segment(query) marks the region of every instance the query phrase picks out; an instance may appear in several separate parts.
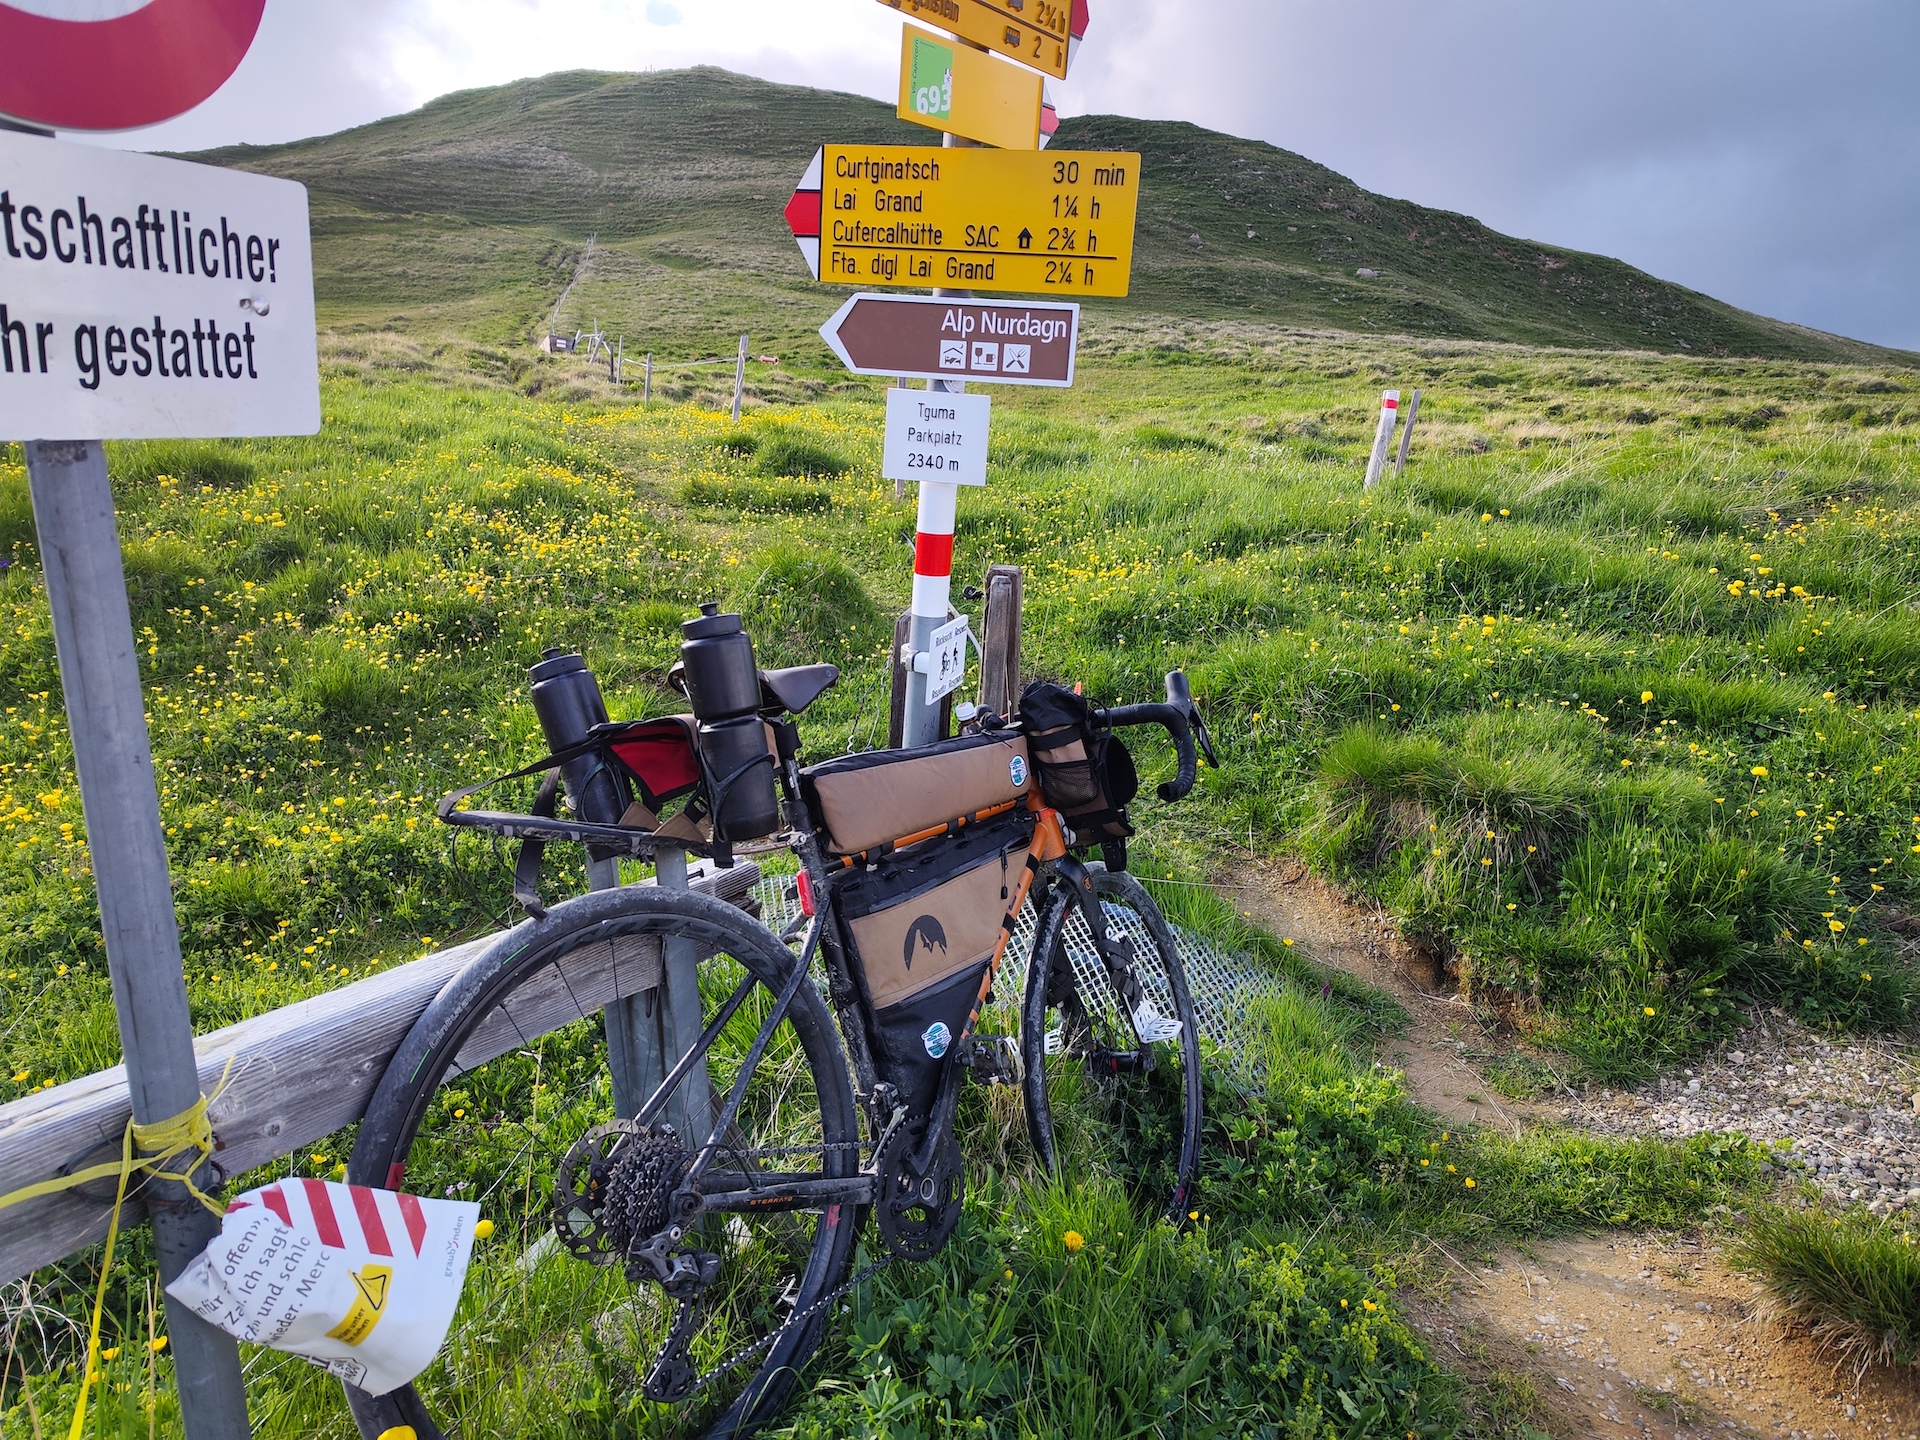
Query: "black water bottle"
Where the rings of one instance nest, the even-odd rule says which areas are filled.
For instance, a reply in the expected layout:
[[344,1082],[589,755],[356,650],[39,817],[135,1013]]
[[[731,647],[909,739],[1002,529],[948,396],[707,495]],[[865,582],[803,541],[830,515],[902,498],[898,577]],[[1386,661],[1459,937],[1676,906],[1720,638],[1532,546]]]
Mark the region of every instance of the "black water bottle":
[[738,614],[719,614],[717,604],[707,603],[698,618],[684,622],[681,652],[686,690],[698,727],[699,743],[708,773],[716,787],[732,779],[723,796],[716,796],[716,832],[724,840],[743,840],[769,834],[779,827],[779,813],[765,725],[759,714],[761,699],[759,676],[751,641]]
[[[559,752],[585,739],[591,728],[609,718],[595,677],[580,655],[553,648],[543,651],[543,659],[529,669],[532,701],[550,750]],[[591,824],[617,825],[632,801],[625,779],[608,767],[597,753],[590,753],[563,764],[562,776],[570,806],[579,819]]]

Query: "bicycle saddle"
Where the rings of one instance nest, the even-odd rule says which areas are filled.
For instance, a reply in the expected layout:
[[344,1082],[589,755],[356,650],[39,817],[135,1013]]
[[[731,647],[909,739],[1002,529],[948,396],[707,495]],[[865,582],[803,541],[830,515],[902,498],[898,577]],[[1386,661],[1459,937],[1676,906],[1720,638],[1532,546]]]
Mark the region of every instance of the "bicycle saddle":
[[817,664],[769,671],[759,670],[763,706],[768,709],[779,709],[795,715],[801,714],[822,694],[836,683],[839,677],[838,667],[832,664]]

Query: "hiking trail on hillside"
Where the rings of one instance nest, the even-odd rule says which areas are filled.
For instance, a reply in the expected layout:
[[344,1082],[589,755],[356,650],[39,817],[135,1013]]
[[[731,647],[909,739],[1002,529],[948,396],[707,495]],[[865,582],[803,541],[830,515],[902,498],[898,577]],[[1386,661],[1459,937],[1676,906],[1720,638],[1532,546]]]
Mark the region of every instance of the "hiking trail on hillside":
[[[1920,1374],[1878,1367],[1860,1381],[1819,1354],[1810,1339],[1757,1316],[1758,1288],[1720,1263],[1706,1234],[1612,1233],[1564,1236],[1504,1247],[1490,1266],[1444,1252],[1446,1281],[1405,1295],[1408,1314],[1441,1361],[1478,1383],[1513,1391],[1555,1437],[1654,1435],[1682,1440],[1734,1435],[1789,1440],[1920,1440]],[[1385,911],[1355,903],[1293,861],[1260,862],[1215,882],[1253,921],[1296,944],[1317,964],[1344,971],[1389,993],[1407,1012],[1406,1029],[1379,1044],[1379,1059],[1403,1070],[1411,1096],[1442,1119],[1517,1130],[1531,1123],[1558,1123],[1594,1132],[1680,1137],[1706,1130],[1737,1130],[1761,1141],[1786,1140],[1833,1197],[1886,1210],[1920,1208],[1920,1070],[1912,1048],[1881,1037],[1832,1041],[1771,1011],[1721,1051],[1636,1090],[1575,1092],[1522,1101],[1501,1095],[1488,1083],[1489,1062],[1509,1061],[1526,1049],[1447,987],[1431,961],[1405,943]],[[1537,1068],[1551,1060],[1525,1052]]]

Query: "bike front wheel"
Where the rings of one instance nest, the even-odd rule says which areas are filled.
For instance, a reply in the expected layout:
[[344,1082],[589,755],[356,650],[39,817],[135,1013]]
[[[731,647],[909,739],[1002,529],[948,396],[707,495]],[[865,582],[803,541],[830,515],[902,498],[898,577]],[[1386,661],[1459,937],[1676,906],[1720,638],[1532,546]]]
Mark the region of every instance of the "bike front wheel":
[[[628,886],[569,901],[503,935],[438,995],[397,1052],[371,1102],[348,1167],[350,1182],[476,1201],[496,1229],[469,1272],[464,1314],[437,1363],[411,1385],[377,1398],[348,1387],[348,1399],[365,1440],[408,1426],[419,1439],[520,1433],[586,1423],[593,1432],[722,1437],[750,1434],[778,1410],[829,1320],[830,1297],[846,1273],[859,1217],[860,1137],[844,1048],[812,978],[796,975],[797,956],[737,909],[700,894]],[[706,1148],[704,1207],[693,1213],[684,1182]],[[714,1133],[729,1101],[739,1102],[731,1123]]]
[[1086,1164],[1123,1176],[1137,1202],[1183,1222],[1200,1151],[1203,1108],[1198,1030],[1184,969],[1172,932],[1148,892],[1134,876],[1095,864],[1086,867],[1098,913],[1106,927],[1118,965],[1108,965],[1064,876],[1052,887],[1041,909],[1028,966],[1022,1012],[1023,1095],[1032,1142],[1043,1164],[1058,1169],[1077,1151]]

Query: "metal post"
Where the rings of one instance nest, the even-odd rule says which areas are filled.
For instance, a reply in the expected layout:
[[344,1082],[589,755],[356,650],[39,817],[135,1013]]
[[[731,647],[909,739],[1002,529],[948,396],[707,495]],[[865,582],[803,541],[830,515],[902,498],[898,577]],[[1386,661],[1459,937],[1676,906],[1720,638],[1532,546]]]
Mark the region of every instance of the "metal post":
[[651,352],[647,352],[645,359],[643,374],[643,402],[650,402],[651,394],[651,383],[653,366]]
[[[933,743],[944,737],[943,709],[926,703],[929,676],[916,668],[917,657],[929,650],[933,633],[946,622],[948,615],[957,486],[946,482],[920,481],[915,563],[907,649],[902,725],[902,748],[910,748]],[[965,381],[932,379],[927,388],[932,392],[965,393]],[[946,132],[942,144],[948,148],[985,148],[970,140]],[[972,298],[971,290],[934,289],[935,296]]]
[[1372,450],[1366,472],[1365,487],[1370,488],[1378,481],[1385,466],[1396,420],[1399,394],[1397,390],[1383,391],[1380,416]]
[[732,408],[732,420],[737,423],[740,419],[741,414],[744,384],[744,376],[750,336],[743,334],[740,338],[736,369],[736,377]]
[[1409,452],[1411,440],[1421,401],[1422,390],[1417,388],[1413,391],[1399,445],[1395,467],[1396,478],[1403,475]]
[[[42,563],[134,1119],[145,1126],[190,1110],[201,1096],[156,784],[109,478],[101,441],[39,441],[25,447]],[[168,1297],[166,1308],[184,1425],[189,1440],[244,1440],[250,1433],[236,1341]],[[163,1287],[177,1276],[219,1230],[219,1221],[175,1182],[153,1179],[145,1186]]]

